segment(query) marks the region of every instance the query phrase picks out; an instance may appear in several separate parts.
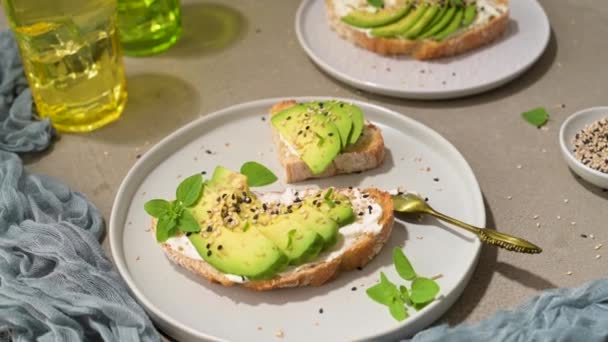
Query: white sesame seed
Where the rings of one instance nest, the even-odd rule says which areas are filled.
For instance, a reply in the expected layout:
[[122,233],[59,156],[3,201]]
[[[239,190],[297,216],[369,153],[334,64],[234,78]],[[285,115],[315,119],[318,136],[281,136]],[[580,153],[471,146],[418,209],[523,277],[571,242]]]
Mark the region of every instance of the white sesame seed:
[[507,195],[507,199],[510,200],[512,199],[512,196],[509,195],[508,197]]
[[109,153],[108,151],[104,151],[103,153],[106,157],[107,155],[108,157]]
[[537,228],[540,228],[541,227],[541,223],[539,222],[537,222],[536,225]]
[[543,148],[544,149],[541,149],[542,154],[543,153],[546,153],[547,151],[547,150]]
[[600,259],[601,257],[602,256],[598,254],[594,257],[597,259]]
[[595,250],[599,250],[603,245],[600,243],[601,244],[597,244],[594,248]]
[[593,234],[589,234],[589,238],[594,239],[595,239],[595,236]]
[[573,221],[569,224],[574,225],[576,225],[576,223],[577,222]]
[[568,203],[570,201],[568,199],[564,199],[563,201],[564,203]]
[[557,217],[557,220],[561,220],[561,216],[559,214]]
[[572,271],[568,271],[567,270],[566,275],[570,276],[574,273]]
[[524,167],[520,164],[519,163],[516,167],[518,168],[516,169],[521,169]]
[[533,219],[535,219],[535,220],[539,218],[539,215],[535,215],[534,214]]

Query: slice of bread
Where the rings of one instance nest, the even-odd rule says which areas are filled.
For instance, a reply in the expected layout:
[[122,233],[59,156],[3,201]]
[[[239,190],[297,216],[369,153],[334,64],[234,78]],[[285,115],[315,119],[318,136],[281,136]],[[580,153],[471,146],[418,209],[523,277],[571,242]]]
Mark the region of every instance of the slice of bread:
[[[344,0],[325,0],[327,14],[330,26],[335,31],[343,38],[359,46],[382,55],[410,55],[419,60],[426,60],[457,55],[490,43],[498,38],[506,31],[509,21],[509,14],[508,10],[497,16],[492,17],[485,23],[471,26],[462,32],[453,35],[442,41],[437,41],[429,39],[417,40],[410,40],[403,38],[394,38],[372,37],[365,30],[361,30],[342,22],[336,11],[336,2]],[[499,4],[508,7],[508,0],[492,0]]]
[[[330,177],[335,175],[351,173],[363,171],[375,168],[381,165],[384,159],[385,151],[384,140],[380,129],[371,123],[367,123],[364,128],[361,136],[355,144],[349,146],[336,157],[326,170],[319,174],[313,174],[309,167],[285,145],[276,129],[272,128],[272,132],[279,160],[285,171],[285,179],[287,183],[292,183],[312,178],[319,178]],[[273,106],[270,111],[271,116],[283,110],[291,107],[297,104],[297,101],[290,100],[281,102]]]
[[[319,286],[331,280],[341,271],[347,271],[364,266],[378,254],[389,237],[392,229],[394,219],[392,199],[389,193],[374,189],[360,190],[369,195],[369,199],[373,199],[383,210],[378,222],[381,227],[375,234],[365,233],[359,235],[349,248],[345,250],[334,258],[327,261],[308,263],[280,273],[269,279],[247,281],[239,284],[247,288],[260,291],[291,287],[308,286]],[[227,286],[238,284],[227,277],[212,266],[201,259],[196,259],[189,257],[181,251],[173,248],[170,244],[164,243],[160,245],[169,259],[213,283],[217,283]],[[155,229],[156,221],[152,222],[152,233]],[[331,249],[323,253],[330,253]]]

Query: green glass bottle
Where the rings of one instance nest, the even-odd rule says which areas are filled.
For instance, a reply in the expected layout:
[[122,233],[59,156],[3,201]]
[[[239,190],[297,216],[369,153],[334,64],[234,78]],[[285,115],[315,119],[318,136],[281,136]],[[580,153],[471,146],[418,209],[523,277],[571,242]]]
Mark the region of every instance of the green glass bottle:
[[118,0],[118,21],[119,35],[124,54],[132,56],[141,56],[153,54],[161,52],[167,49],[177,42],[181,33],[181,14],[179,0]]

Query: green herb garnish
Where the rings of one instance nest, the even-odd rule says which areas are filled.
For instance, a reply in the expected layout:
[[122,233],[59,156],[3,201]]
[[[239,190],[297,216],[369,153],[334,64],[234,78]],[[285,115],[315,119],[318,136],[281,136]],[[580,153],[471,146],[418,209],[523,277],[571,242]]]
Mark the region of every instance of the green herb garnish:
[[293,239],[297,231],[295,230],[297,229],[292,229],[288,231],[287,238],[288,238],[287,245],[287,249],[291,249],[293,244]]
[[428,278],[418,277],[412,282],[411,289],[411,293],[410,297],[412,302],[416,304],[425,304],[431,301],[435,298],[438,293],[440,289],[437,283],[433,280]]
[[199,173],[187,178],[180,183],[176,191],[176,200],[172,202],[160,199],[154,199],[145,203],[144,210],[152,216],[158,219],[156,227],[156,238],[158,242],[164,242],[168,239],[176,234],[178,230],[184,232],[200,232],[200,226],[192,214],[187,208],[195,204],[200,197],[204,186],[202,177]]
[[547,123],[549,119],[549,115],[547,111],[544,107],[539,107],[523,113],[522,112],[522,117],[528,122],[538,128],[542,127],[543,125]]
[[410,262],[400,248],[393,248],[393,261],[398,274],[405,280],[412,280],[416,278],[416,274]]
[[388,306],[390,314],[397,320],[401,321],[408,317],[408,306],[413,308],[419,310],[435,299],[440,290],[439,286],[434,280],[417,276],[411,264],[401,249],[397,247],[393,249],[393,260],[398,274],[406,280],[412,280],[410,291],[405,285],[398,286],[390,281],[382,271],[380,277],[380,282],[366,290],[367,295],[376,302]]
[[384,8],[384,0],[367,0],[367,3],[372,6],[378,8]]
[[462,7],[463,5],[463,0],[451,0],[451,2],[452,6],[457,7]]
[[256,162],[251,161],[243,164],[240,169],[240,173],[246,176],[249,187],[257,187],[266,185],[274,183],[278,179],[274,173],[264,166]]

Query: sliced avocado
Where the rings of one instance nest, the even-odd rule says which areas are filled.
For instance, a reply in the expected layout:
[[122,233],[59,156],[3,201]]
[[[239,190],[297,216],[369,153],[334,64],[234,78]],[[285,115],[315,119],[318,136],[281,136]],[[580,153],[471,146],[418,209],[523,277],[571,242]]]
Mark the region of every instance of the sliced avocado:
[[330,119],[323,115],[315,113],[314,110],[304,107],[303,111],[301,107],[295,111],[284,111],[277,114],[273,117],[271,121],[273,125],[279,132],[293,147],[298,152],[299,156],[307,165],[311,170],[313,174],[318,174],[324,171],[332,162],[339,153],[341,149],[340,133],[336,125]]
[[413,26],[417,22],[427,9],[430,6],[426,3],[421,3],[414,10],[410,12],[399,20],[391,24],[375,28],[373,28],[370,32],[372,36],[383,37],[389,37],[396,36],[405,32]]
[[433,20],[427,24],[424,28],[420,33],[420,35],[424,34],[442,19],[449,7],[446,5],[441,5],[440,8],[439,12],[434,16]]
[[343,102],[336,102],[332,108],[336,108],[334,109],[345,112],[349,116],[352,121],[352,129],[349,135],[348,140],[348,144],[355,144],[358,140],[361,135],[365,123],[363,113],[359,107],[352,104],[347,103]]
[[269,223],[265,225],[255,225],[252,230],[255,229],[272,241],[289,259],[289,263],[293,265],[298,265],[315,259],[318,255],[324,245],[324,240],[317,232],[302,225],[298,217],[292,215],[281,215],[271,219]]
[[[248,224],[245,220],[240,220],[236,213],[232,214],[235,220],[235,225],[231,226],[226,225],[226,220],[221,215],[226,202],[238,197],[241,198],[245,197],[250,199],[244,202],[253,202],[252,195],[248,190],[246,177],[223,167],[217,167],[210,181],[206,184],[201,197],[196,205],[190,210],[197,221],[203,224],[201,232],[192,234],[188,237],[202,258],[217,269],[225,273],[245,276],[254,279],[268,278],[288,266],[289,259],[272,241],[254,229],[245,229]],[[247,206],[251,203],[242,203]]]
[[321,114],[327,117],[335,124],[338,129],[340,137],[341,143],[341,147],[344,148],[349,142],[349,137],[353,127],[353,121],[348,113],[340,108],[334,100],[329,102],[312,102],[311,106]]
[[288,263],[288,258],[274,243],[255,229],[250,229],[244,232],[240,231],[234,231],[224,227],[218,227],[220,234],[214,237],[205,237],[201,234],[190,234],[189,239],[203,259],[220,271],[225,273],[245,276],[251,279],[261,279],[270,277],[285,268]]
[[464,14],[464,8],[461,7],[456,10],[456,13],[449,24],[442,30],[438,33],[433,36],[434,39],[438,40],[442,40],[458,30],[461,26]]
[[304,204],[301,209],[294,211],[294,219],[298,219],[301,224],[305,227],[315,231],[321,236],[324,241],[323,249],[326,249],[334,245],[337,240],[338,228],[338,224],[327,216],[309,204]]
[[306,204],[313,206],[321,212],[327,215],[341,227],[354,221],[355,217],[350,201],[347,196],[334,192],[333,188],[317,193],[317,195],[309,197],[305,200]]
[[425,39],[433,36],[437,34],[447,26],[452,20],[457,10],[457,7],[449,7],[445,12],[440,20],[431,27],[426,30],[419,37],[419,39]]
[[432,21],[438,12],[440,12],[440,5],[430,5],[428,8],[416,23],[401,35],[409,39],[414,39],[418,37],[423,29],[428,25],[428,23]]
[[473,3],[466,6],[464,14],[464,18],[462,23],[462,27],[466,27],[473,23],[476,17],[477,13],[477,4]]
[[363,10],[353,10],[347,15],[341,18],[342,21],[353,26],[363,28],[368,28],[382,26],[395,22],[407,14],[410,8],[410,4],[405,4],[404,6],[384,9],[382,9],[375,12],[370,12]]

